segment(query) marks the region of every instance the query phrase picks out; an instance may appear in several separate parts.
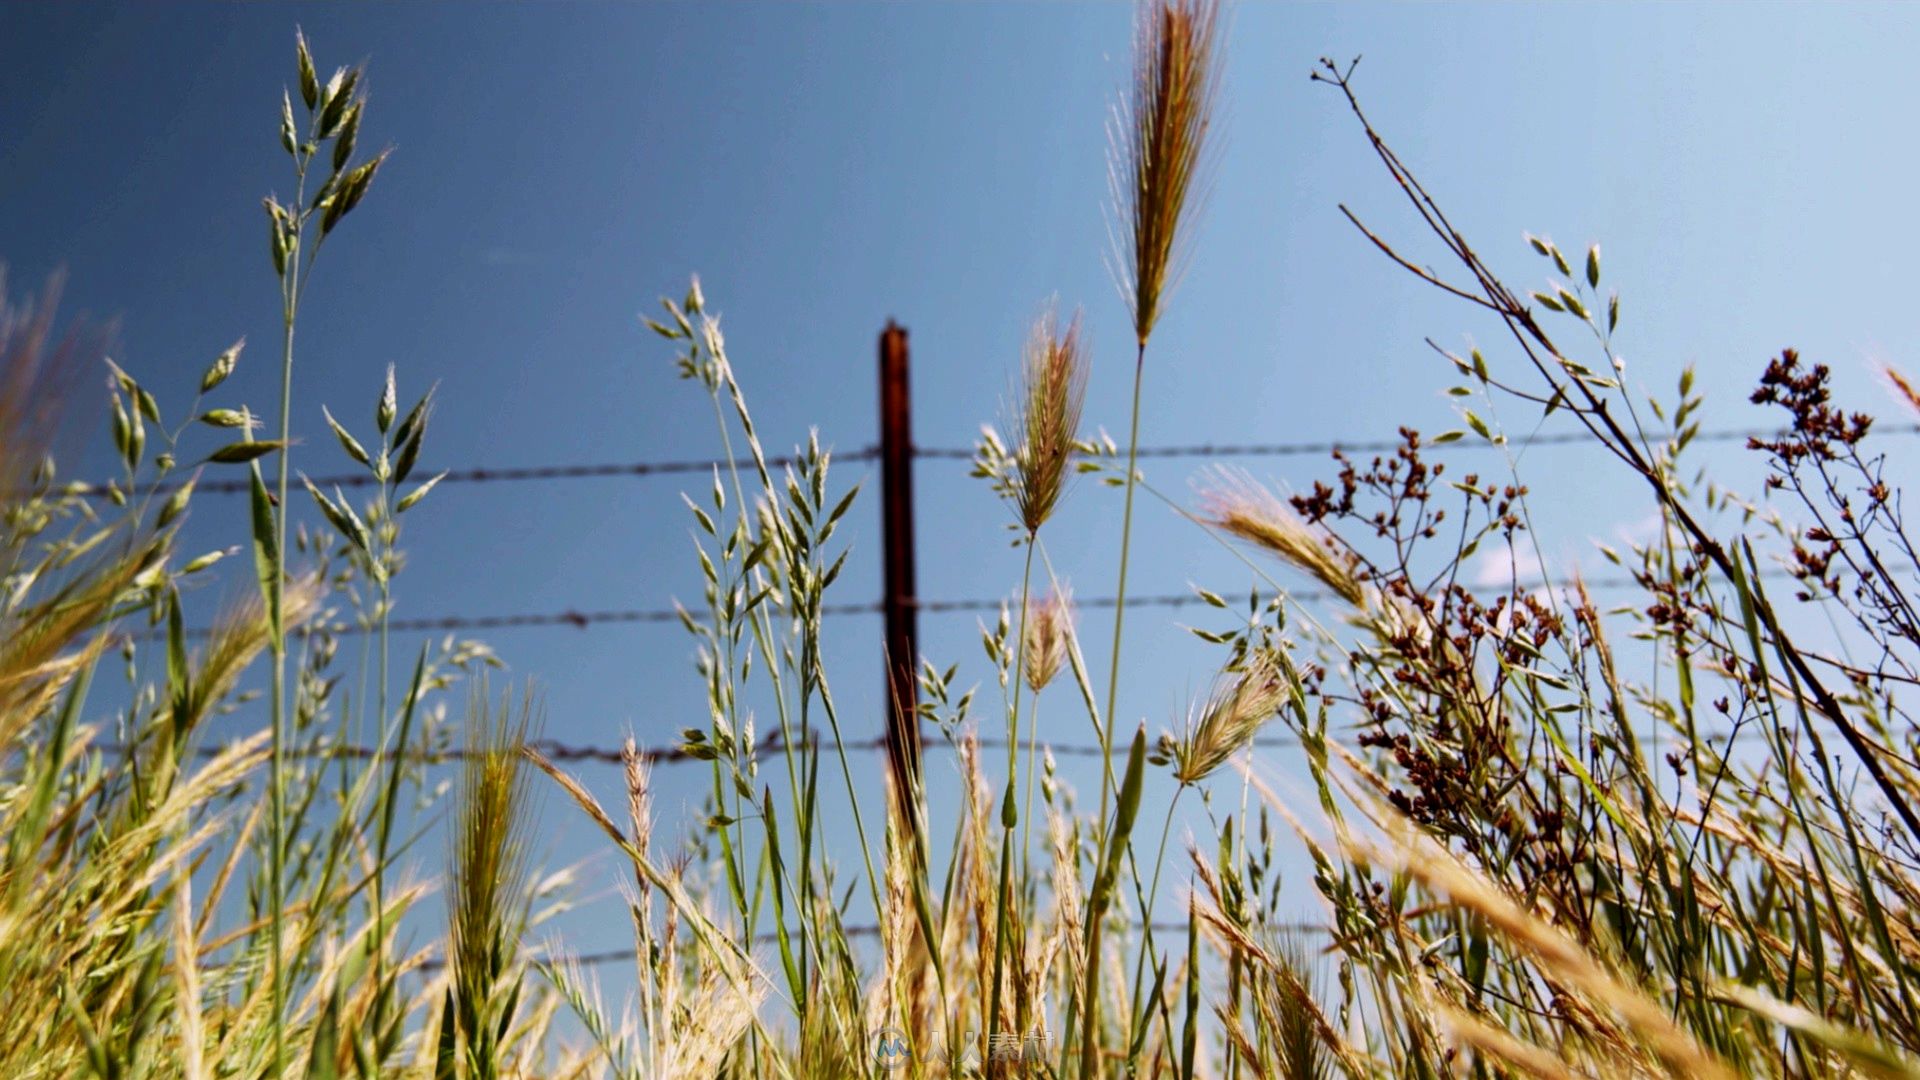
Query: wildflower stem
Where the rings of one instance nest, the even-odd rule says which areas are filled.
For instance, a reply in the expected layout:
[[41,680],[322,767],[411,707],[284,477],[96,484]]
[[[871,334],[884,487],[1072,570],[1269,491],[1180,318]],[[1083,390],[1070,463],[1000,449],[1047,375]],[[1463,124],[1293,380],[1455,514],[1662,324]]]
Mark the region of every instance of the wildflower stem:
[[990,992],[990,1009],[986,1022],[990,1035],[999,1019],[1001,991],[1008,923],[1010,864],[1014,823],[1013,819],[1019,749],[1018,732],[1020,702],[1025,679],[1026,641],[1031,579],[1036,533],[1031,530],[1027,536],[1026,553],[1021,590],[1019,632],[1016,638],[1015,674],[1008,730],[1009,772],[1002,807],[1003,837],[996,908],[993,977]]
[[[804,853],[810,850],[810,820],[796,763],[795,745],[806,745],[811,733],[803,728],[798,744],[795,739],[778,655],[773,646],[770,616],[763,607],[755,607],[749,616],[749,624],[773,693],[795,820],[796,850]],[[749,520],[751,504],[745,498],[738,459],[720,396],[720,382],[716,380],[708,388],[729,477],[733,487],[736,509],[743,523]],[[802,910],[811,910],[812,882],[811,868],[803,865],[798,892]],[[810,926],[806,919],[799,920],[801,965],[806,963]],[[757,591],[764,586],[764,572],[756,566],[751,572],[752,587]],[[778,821],[768,820],[765,826],[771,830],[778,830]],[[798,1003],[804,1020],[807,1003],[803,1000]]]
[[[1115,720],[1125,614],[1125,604],[1140,422],[1140,409],[1146,339],[1142,336],[1138,345],[1132,398],[1119,569],[1117,578],[1114,629],[1105,718],[1100,733],[1103,754],[1110,760],[1112,751],[1111,732]],[[1109,768],[1102,771],[1098,820],[1105,823],[1111,785]]]
[[1022,837],[1020,848],[1023,859],[1023,869],[1030,870],[1032,808],[1037,740],[1037,710],[1039,694],[1037,689],[1029,706],[1028,726],[1029,734],[1025,779],[1025,790],[1021,821]]
[[[382,771],[390,721],[388,696],[390,673],[389,631],[391,600],[389,542],[380,545],[379,606],[377,717],[376,727],[378,737],[369,766],[369,776],[379,777]],[[386,933],[384,877],[388,855],[388,830],[382,828],[377,838],[378,843],[370,882],[374,929],[371,945],[374,973],[374,1014],[376,1025],[384,1024],[386,1017],[385,965]],[[390,482],[383,476],[380,481],[380,504],[383,532],[389,536],[395,535]],[[377,1056],[372,1062],[373,1071],[368,1080],[378,1080],[381,1063]],[[397,753],[405,756],[404,732]]]
[[[266,582],[272,664],[269,798],[270,804],[269,907],[272,1061],[270,1074],[278,1078],[283,1073],[285,1060],[284,975],[282,948],[284,909],[286,698],[286,652],[284,610],[285,557],[287,538],[287,506],[295,330],[301,290],[302,258],[288,258],[282,279],[283,319],[279,439],[276,489],[274,562]],[[305,206],[304,191],[308,155],[297,157],[295,207]],[[302,217],[294,216],[294,239],[298,242]]]
[[1163,868],[1166,848],[1175,811],[1182,795],[1189,785],[1181,784],[1176,790],[1170,802],[1165,816],[1153,866],[1153,873],[1145,896],[1141,921],[1143,931],[1134,974],[1134,996],[1132,1016],[1137,1017],[1140,1011],[1140,999],[1145,960],[1152,947],[1152,927],[1160,877]]
[[865,872],[876,914],[885,911],[884,894],[878,885],[860,807],[856,785],[853,779],[837,714],[827,683],[817,636],[811,636],[806,645],[808,662],[814,671],[814,682],[826,714],[849,798],[849,803],[856,831],[856,839],[861,851]]

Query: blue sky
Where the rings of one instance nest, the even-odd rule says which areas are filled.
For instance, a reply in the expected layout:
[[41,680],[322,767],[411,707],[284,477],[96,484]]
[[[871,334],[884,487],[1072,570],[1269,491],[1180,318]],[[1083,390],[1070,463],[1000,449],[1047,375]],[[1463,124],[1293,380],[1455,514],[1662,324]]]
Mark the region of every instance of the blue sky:
[[[1050,296],[1083,309],[1095,352],[1088,420],[1124,437],[1131,356],[1126,312],[1105,265],[1105,114],[1125,77],[1131,22],[1126,5],[0,6],[0,257],[17,292],[66,267],[66,310],[119,318],[117,358],[178,413],[209,358],[242,334],[253,342],[221,403],[273,401],[277,309],[259,197],[290,186],[275,127],[299,23],[324,67],[366,59],[372,95],[361,144],[395,149],[372,194],[329,243],[302,318],[296,465],[318,474],[346,464],[321,424],[320,403],[364,430],[385,365],[397,364],[404,399],[438,380],[441,397],[423,469],[706,457],[718,451],[710,410],[636,318],[700,272],[770,447],[801,441],[811,426],[844,451],[875,440],[874,335],[891,315],[912,330],[916,435],[925,446],[964,447],[1000,410],[1028,323]],[[1635,384],[1668,396],[1683,365],[1700,368],[1709,428],[1764,422],[1743,399],[1766,356],[1789,344],[1835,367],[1843,394],[1883,411],[1872,362],[1920,366],[1920,307],[1912,302],[1912,103],[1920,99],[1920,13],[1897,6],[1696,5],[1244,5],[1233,13],[1218,168],[1184,277],[1148,354],[1144,444],[1364,439],[1454,427],[1447,369],[1423,344],[1484,342],[1495,365],[1514,363],[1492,323],[1393,269],[1338,214],[1343,202],[1424,262],[1436,258],[1335,94],[1306,78],[1316,56],[1364,57],[1356,81],[1372,117],[1493,265],[1522,287],[1546,281],[1522,232],[1604,247],[1607,280],[1624,293],[1620,346]],[[407,521],[411,564],[397,586],[401,616],[660,606],[699,592],[677,480],[654,478],[444,487]],[[513,670],[545,685],[549,735],[574,742],[663,741],[705,716],[686,634],[670,625],[502,631],[488,638]],[[1017,589],[1020,568],[989,492],[956,461],[919,465],[920,583],[929,599],[997,596]],[[1595,563],[1588,540],[1631,528],[1647,511],[1627,478],[1562,448],[1524,454],[1550,557]],[[1216,658],[1163,611],[1131,620],[1121,715],[1161,728],[1206,684]],[[1172,515],[1145,503],[1135,540],[1134,591],[1245,590],[1249,573]],[[1120,503],[1108,489],[1083,483],[1050,533],[1052,557],[1082,595],[1111,593]],[[850,730],[878,731],[878,618],[839,620],[830,661]],[[922,649],[969,681],[985,678],[971,616],[926,616]],[[839,599],[878,595],[876,502],[864,498],[844,533],[855,546]],[[202,498],[189,537],[209,547],[245,541],[244,504]],[[1315,457],[1246,461],[1259,478],[1301,488],[1329,470]],[[1197,461],[1152,463],[1151,481],[1183,494]],[[1106,615],[1082,618],[1097,681],[1104,677]],[[669,811],[698,798],[699,778],[661,777]],[[1752,476],[1736,452],[1712,451],[1716,478]],[[598,851],[556,828],[555,862]],[[195,598],[202,611],[247,585],[238,577]],[[617,943],[619,927],[585,925],[582,946]]]

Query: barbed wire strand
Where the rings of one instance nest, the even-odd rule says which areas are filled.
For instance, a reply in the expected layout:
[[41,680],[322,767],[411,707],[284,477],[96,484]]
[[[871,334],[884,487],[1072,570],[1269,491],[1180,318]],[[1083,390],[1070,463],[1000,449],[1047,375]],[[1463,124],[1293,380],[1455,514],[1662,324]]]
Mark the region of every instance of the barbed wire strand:
[[[590,966],[634,960],[637,953],[631,949],[576,954],[544,955],[530,958],[537,962]],[[1329,927],[1319,924],[1303,922],[1265,924],[1275,931],[1322,935],[1330,933]],[[865,938],[878,936],[882,928],[872,923],[840,927],[840,933],[851,938]],[[1150,925],[1154,932],[1166,934],[1184,934],[1188,928],[1186,923],[1156,921]],[[429,972],[441,970],[447,965],[443,957],[429,957],[417,964],[416,969]],[[777,931],[765,931],[755,935],[751,940],[756,945],[774,944],[778,941]]]
[[[551,481],[600,478],[640,477],[697,473],[728,469],[732,463],[723,458],[566,464],[539,466],[466,467],[448,470],[438,484],[445,485]],[[309,477],[318,488],[356,488],[376,486],[377,480],[367,471]],[[250,490],[250,479],[202,479],[194,484],[195,494],[244,494]],[[869,447],[831,455],[837,461],[865,461],[877,458],[878,448]],[[68,490],[69,494],[106,498],[110,492],[107,484],[82,484]],[[151,489],[160,494],[176,492],[189,481],[184,477],[155,484]],[[770,456],[766,460],[770,468],[779,469],[799,463],[797,456]],[[422,478],[434,475],[436,470],[417,465],[412,473]]]
[[[725,457],[527,466],[474,466],[449,469],[439,483],[446,485],[527,482],[690,474],[730,468],[731,464]],[[1300,456],[1333,453],[1391,453],[1404,445],[1398,438],[1257,443],[1213,443],[1140,447],[1139,458]],[[1709,443],[1780,437],[1784,433],[1778,428],[1742,428],[1695,432],[1690,441]],[[1575,445],[1593,438],[1584,431],[1539,433],[1510,442],[1513,449]],[[316,486],[350,488],[375,486],[377,480],[365,471],[311,477]],[[972,461],[977,453],[972,447],[913,447],[912,456],[919,459]],[[202,479],[195,484],[196,494],[243,494],[251,489],[247,479]],[[1450,453],[1487,447],[1464,439],[1448,443],[1423,443],[1422,452]],[[880,448],[871,445],[831,455],[840,462],[878,460]],[[1875,428],[1875,434],[1920,435],[1920,424],[1883,424]],[[108,497],[109,484],[82,484],[69,489],[70,493],[90,497]],[[187,476],[155,484],[154,492],[167,495],[186,485]],[[769,456],[767,465],[781,469],[799,462],[798,456]],[[1648,433],[1649,443],[1674,438],[1672,432]],[[433,476],[433,469],[415,468],[419,476]]]
[[[1391,453],[1403,447],[1403,439],[1384,439],[1281,442],[1269,443],[1213,443],[1140,447],[1137,455],[1142,458],[1293,456],[1334,453]],[[1728,442],[1778,438],[1790,433],[1778,428],[1732,428],[1695,432],[1688,441],[1698,443]],[[1543,433],[1521,438],[1510,438],[1509,448],[1518,452],[1529,448],[1574,445],[1594,440],[1591,434],[1583,430]],[[914,457],[950,460],[972,460],[976,453],[973,449],[915,447]],[[1486,444],[1462,440],[1443,443],[1422,440],[1420,452],[1454,452],[1473,449],[1487,449]],[[1876,424],[1872,433],[1880,435],[1920,435],[1920,424]],[[1646,442],[1656,443],[1675,438],[1676,432],[1647,432]],[[1124,458],[1124,447],[1114,453]]]
[[[382,756],[422,765],[441,765],[463,761],[475,755],[461,746],[409,751],[402,755],[361,745],[288,748],[288,756],[312,760],[367,760]],[[601,745],[569,744],[553,739],[530,740],[525,746],[553,763],[625,764],[624,748]],[[703,743],[698,750],[682,745],[663,747],[636,747],[636,755],[649,766],[711,761],[712,745]],[[794,745],[794,752],[804,754],[829,751],[874,752],[887,748],[884,736],[859,739],[815,739]],[[1111,750],[1092,743],[1044,743],[1040,745],[1056,757],[1124,756],[1130,748],[1116,744]],[[1257,749],[1281,749],[1299,747],[1300,739],[1292,734],[1257,737],[1247,745]],[[758,760],[783,752],[785,745],[776,733],[756,743],[748,755]],[[1004,738],[980,737],[974,743],[981,749],[1005,748],[1008,744]],[[225,746],[198,746],[194,752],[200,758],[213,758],[227,751]],[[1729,731],[1708,731],[1698,737],[1708,745],[1727,741]],[[956,744],[944,737],[925,741],[928,748],[940,750],[956,749]],[[124,744],[107,744],[101,749],[124,753]]]
[[[389,632],[438,632],[568,626],[583,630],[595,626],[678,622],[685,617],[679,608],[568,610],[553,612],[527,612],[486,615],[453,615],[390,619]],[[997,612],[1006,601],[995,598],[971,598],[920,600],[909,597],[906,602],[924,613],[941,614]],[[1132,595],[1124,603],[1129,608],[1176,608],[1209,604],[1205,598],[1195,593]],[[821,614],[838,617],[882,613],[883,605],[877,601],[824,604]],[[336,635],[357,635],[377,631],[377,624],[335,621],[319,627]],[[1640,584],[1628,576],[1589,579],[1585,583],[1590,590],[1608,590],[1634,587]],[[1085,609],[1110,610],[1116,601],[1110,596],[1075,598],[1075,606]],[[1324,589],[1287,590],[1288,598],[1298,601],[1319,601],[1334,598]],[[205,638],[213,632],[206,627],[193,627],[185,631],[189,638]],[[1785,570],[1770,570],[1761,576],[1775,580],[1791,577]]]

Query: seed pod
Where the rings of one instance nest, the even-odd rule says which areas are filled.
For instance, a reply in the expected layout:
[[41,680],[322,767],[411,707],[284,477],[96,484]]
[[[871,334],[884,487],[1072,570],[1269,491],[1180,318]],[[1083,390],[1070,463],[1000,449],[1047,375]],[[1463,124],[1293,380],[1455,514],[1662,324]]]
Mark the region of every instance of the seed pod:
[[182,576],[193,574],[213,565],[225,556],[226,552],[221,550],[215,550],[197,557],[186,564],[181,571]]
[[320,88],[314,64],[303,31],[296,30],[297,58],[300,83],[304,102],[308,110],[313,110],[318,104]]
[[330,412],[323,405],[323,416],[345,451],[357,462],[365,466],[371,467],[371,460],[366,450],[350,433],[331,416]]
[[230,444],[214,451],[207,459],[212,462],[235,464],[251,462],[285,445],[278,440],[252,440]]
[[163,506],[156,519],[156,528],[163,529],[182,514],[187,507],[192,494],[195,480],[189,479],[171,495]]
[[417,461],[424,435],[425,424],[415,426],[411,438],[401,446],[394,468],[394,479],[396,484],[405,482]]
[[322,220],[322,235],[327,234],[349,213],[355,208],[370,186],[374,176],[386,156],[384,152],[379,156],[361,165],[339,177],[332,193],[323,200],[325,208]]
[[444,470],[438,474],[424,482],[400,500],[395,509],[396,514],[405,512],[422,500],[448,473]]
[[290,97],[283,89],[283,104],[280,135],[283,148],[291,155],[297,154],[298,144]]
[[395,417],[397,411],[395,373],[394,366],[389,364],[386,371],[386,376],[382,393],[376,409],[376,421],[378,429],[383,435],[387,433]]
[[112,432],[116,450],[122,457],[126,456],[129,439],[129,427],[127,415],[121,395],[115,393],[112,398]]
[[364,102],[355,100],[347,109],[341,124],[339,135],[335,142],[332,157],[332,166],[335,173],[341,172],[351,158],[357,137],[357,133]]
[[325,89],[325,95],[317,134],[320,139],[331,138],[338,130],[350,102],[360,71],[342,68],[336,70]]
[[403,445],[412,438],[413,431],[416,426],[424,426],[429,412],[433,392],[431,388],[410,410],[400,423],[394,435],[394,444]]
[[130,427],[127,460],[130,467],[137,470],[143,457],[146,434],[141,412],[137,406],[129,412]]

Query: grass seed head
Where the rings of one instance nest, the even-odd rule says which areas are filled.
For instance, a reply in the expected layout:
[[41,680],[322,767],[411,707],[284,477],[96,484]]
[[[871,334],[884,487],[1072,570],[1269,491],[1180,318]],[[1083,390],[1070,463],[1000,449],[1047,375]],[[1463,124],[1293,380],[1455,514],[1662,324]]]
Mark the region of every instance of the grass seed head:
[[1904,372],[1890,365],[1882,365],[1882,372],[1894,396],[1903,406],[1920,415],[1920,390]]
[[1356,608],[1365,603],[1365,592],[1348,561],[1330,547],[1325,535],[1303,522],[1274,495],[1244,471],[1221,467],[1203,474],[1197,485],[1201,517],[1217,528],[1272,553],[1317,580]]
[[1069,465],[1082,415],[1088,374],[1087,356],[1077,314],[1062,329],[1057,312],[1050,309],[1036,321],[1025,349],[1017,426],[1023,438],[1017,457],[1018,469],[1017,501],[1023,525],[1033,533],[1051,516],[1066,486]]
[[1199,783],[1250,743],[1262,725],[1276,714],[1288,695],[1288,685],[1277,662],[1266,652],[1253,652],[1238,670],[1223,672],[1204,701],[1191,711],[1184,731],[1173,743],[1174,777],[1184,784]]
[[451,858],[449,947],[456,1014],[469,1063],[485,1074],[499,1063],[503,1010],[510,1010],[517,993],[510,985],[528,900],[529,841],[532,831],[532,794],[523,753],[537,720],[537,705],[530,691],[516,711],[508,695],[493,709],[483,681],[474,691],[467,718],[467,755],[455,805]]
[[1073,628],[1074,614],[1070,590],[1064,586],[1058,586],[1040,602],[1030,604],[1025,624],[1025,677],[1028,687],[1037,693],[1050,683],[1064,664]]
[[1218,87],[1218,0],[1148,0],[1140,9],[1132,84],[1118,114],[1111,171],[1122,248],[1120,266],[1139,344],[1144,346],[1158,317],[1163,296],[1176,275],[1183,229],[1207,163],[1208,139]]

